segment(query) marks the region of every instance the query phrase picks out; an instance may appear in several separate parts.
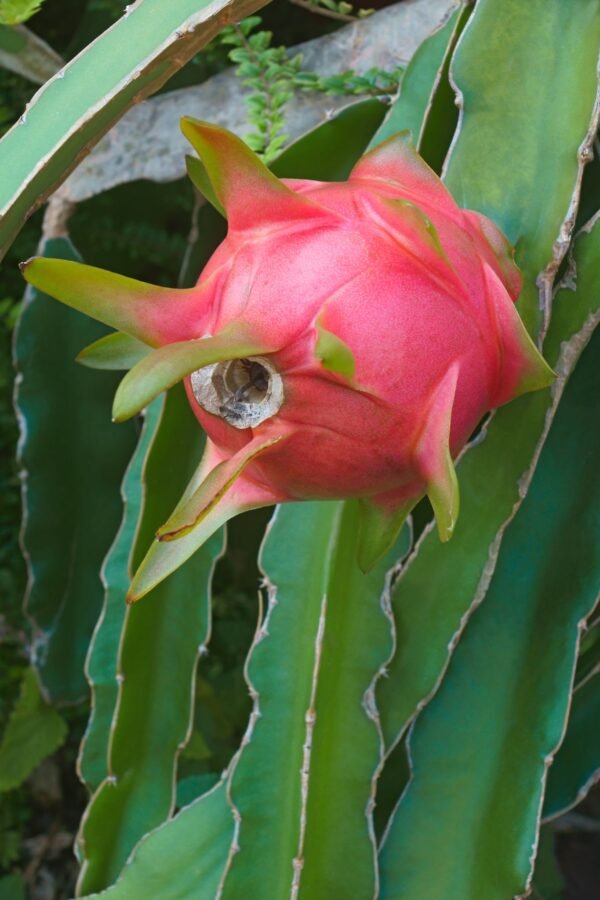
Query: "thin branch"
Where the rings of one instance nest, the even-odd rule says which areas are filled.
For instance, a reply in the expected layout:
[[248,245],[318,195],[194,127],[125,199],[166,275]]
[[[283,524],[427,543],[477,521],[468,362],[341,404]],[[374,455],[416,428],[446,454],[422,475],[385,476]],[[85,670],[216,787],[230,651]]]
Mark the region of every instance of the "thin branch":
[[313,13],[342,22],[353,23],[357,21],[357,17],[330,10],[324,7],[318,6],[310,0],[290,0],[290,2]]

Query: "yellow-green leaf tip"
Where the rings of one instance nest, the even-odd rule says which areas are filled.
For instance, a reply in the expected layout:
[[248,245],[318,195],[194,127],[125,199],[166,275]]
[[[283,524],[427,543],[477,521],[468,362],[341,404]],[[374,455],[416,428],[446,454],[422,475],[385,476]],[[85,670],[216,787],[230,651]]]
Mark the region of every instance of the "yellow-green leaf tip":
[[354,377],[356,368],[355,359],[351,349],[343,340],[317,322],[316,327],[318,336],[315,348],[315,355],[321,362],[324,368],[351,381]]

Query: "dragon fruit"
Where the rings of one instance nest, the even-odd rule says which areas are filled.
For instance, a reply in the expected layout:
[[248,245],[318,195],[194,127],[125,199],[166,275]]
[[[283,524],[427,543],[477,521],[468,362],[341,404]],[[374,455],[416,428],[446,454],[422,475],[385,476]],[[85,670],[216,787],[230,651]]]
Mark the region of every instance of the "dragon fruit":
[[365,572],[389,549],[411,508],[427,493],[433,507],[441,540],[450,538],[458,515],[459,493],[453,461],[485,413],[523,393],[549,385],[553,375],[526,332],[514,305],[522,283],[509,243],[491,221],[478,213],[460,209],[440,180],[413,149],[406,134],[397,135],[362,157],[343,184],[277,179],[238,137],[213,125],[184,118],[182,128],[200,157],[191,161],[191,174],[213,203],[227,212],[228,234],[207,265],[194,289],[177,290],[155,287],[73,262],[35,258],[22,266],[26,279],[38,288],[120,330],[87,353],[87,362],[118,366],[123,357],[138,361],[119,385],[113,414],[118,421],[133,415],[166,388],[184,379],[189,401],[208,438],[203,461],[177,508],[162,528],[134,580],[129,599],[138,599],[188,558],[224,522],[241,511],[291,500],[358,498],[362,510],[358,560]]

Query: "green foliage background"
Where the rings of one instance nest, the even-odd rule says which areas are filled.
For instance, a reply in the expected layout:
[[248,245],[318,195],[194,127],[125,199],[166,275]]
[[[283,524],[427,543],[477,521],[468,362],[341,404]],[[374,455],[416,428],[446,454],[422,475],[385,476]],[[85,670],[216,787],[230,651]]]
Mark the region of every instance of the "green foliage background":
[[[33,639],[31,624],[21,607],[26,585],[26,572],[18,541],[21,505],[19,474],[15,458],[18,430],[12,403],[14,373],[10,354],[15,324],[21,308],[22,282],[16,264],[37,252],[42,215],[39,211],[30,218],[6,256],[0,293],[0,537],[0,591],[2,598],[0,623],[0,762],[5,759],[7,772],[15,760],[13,740],[35,727],[39,741],[33,754],[18,759],[13,779],[0,776],[0,899],[5,891],[14,900],[23,887],[23,874],[32,851],[24,841],[43,832],[62,830],[73,835],[89,798],[75,779],[76,756],[90,713],[88,698],[68,705],[50,706],[28,663]],[[346,147],[342,129],[338,139],[339,155],[333,162],[341,169],[322,174],[324,154],[316,142],[298,153],[293,146],[287,156],[279,154],[286,141],[285,104],[293,92],[309,91],[377,98],[373,103],[385,102],[396,92],[403,76],[402,70],[387,73],[376,69],[362,75],[347,71],[325,78],[303,70],[302,59],[290,57],[286,47],[337,28],[344,19],[359,13],[348,4],[329,1],[317,4],[338,15],[336,19],[318,15],[284,0],[278,0],[240,25],[229,28],[171,78],[164,91],[199,83],[234,63],[241,81],[252,90],[248,103],[248,120],[255,130],[248,141],[279,174],[297,174],[294,168],[299,157],[311,176],[343,178],[360,148]],[[211,650],[195,676],[195,698],[191,731],[178,760],[176,804],[177,810],[205,794],[218,780],[240,745],[252,708],[243,672],[247,655],[254,638],[259,607],[256,590],[263,576],[257,565],[259,547],[270,513],[262,511],[242,516],[229,525],[229,551],[217,562],[213,582]],[[135,182],[114,189],[80,205],[69,222],[70,233],[78,252],[87,263],[124,272],[139,279],[165,285],[192,283],[221,234],[224,226],[214,211],[204,206],[198,214],[193,187],[184,180],[169,185]],[[417,608],[413,621],[407,616],[406,629],[421,638],[426,630],[437,644],[431,651],[430,672],[421,667],[423,643],[414,642],[415,652],[411,658],[410,647],[401,659],[406,695],[386,705],[387,715],[383,717],[383,729],[391,743],[402,733],[383,775],[382,799],[376,811],[375,828],[381,837],[393,805],[407,779],[407,744],[400,723],[412,721],[402,708],[403,701],[409,706],[413,694],[417,698],[421,677],[427,694],[428,677],[439,669],[436,653],[446,655],[447,645],[443,632],[443,608],[438,623],[428,619],[426,597],[428,589],[434,597],[428,559],[437,557],[426,537],[421,552],[421,565],[417,562],[392,596],[397,614],[403,612],[403,596]],[[353,590],[361,601],[351,574],[347,584],[339,574],[350,572],[352,567],[344,555],[344,545],[329,556],[314,544],[316,536],[330,528],[347,535],[351,532],[353,511],[350,506],[326,512],[306,504],[301,515],[287,509],[278,517],[272,537],[263,550],[262,566],[285,584],[276,538],[281,533],[281,545],[292,540],[295,547],[312,547],[311,564],[315,587],[327,586],[333,597],[343,595],[347,608],[352,608]],[[30,26],[68,61],[121,16],[124,5],[116,0],[47,0],[43,4],[21,0],[0,0],[0,22],[8,25],[27,20],[34,13]],[[564,756],[559,757],[549,784],[548,804],[552,804],[551,812],[558,815],[581,786],[572,780],[573,770],[585,765],[590,772],[596,771],[598,756],[597,730],[590,736],[594,725],[589,711],[597,708],[597,675],[600,652],[600,627],[597,622],[586,635],[580,651],[576,677],[577,690],[572,719],[578,731],[569,735]],[[533,896],[545,900],[565,896],[564,878],[573,879],[573,860],[581,849],[591,857],[598,848],[600,805],[597,794],[590,794],[576,810],[558,819],[558,825],[547,824],[541,829],[542,841]],[[397,816],[394,825],[399,839],[419,863],[413,871],[413,882],[402,872],[407,897],[424,899],[422,873],[428,864],[422,861],[436,843],[436,835],[429,835],[430,823],[439,817],[439,845],[434,853],[437,860],[459,857],[454,840],[461,832],[461,820],[454,823],[448,812],[453,804],[443,802],[443,787],[435,783],[432,790],[426,780],[422,794],[419,780],[405,807],[410,811],[414,802],[420,828],[414,829],[414,819]],[[416,725],[412,750],[419,757],[416,770],[419,775],[426,759],[432,772],[456,765],[461,771],[462,732],[443,732],[443,723],[451,719],[460,703],[452,705],[452,690],[465,697],[470,675],[469,640],[462,641],[442,690]],[[445,79],[436,94],[432,113],[428,117],[425,108],[432,84],[418,82],[423,70],[416,66],[406,74],[410,88],[394,110],[401,122],[422,123],[419,146],[432,165],[439,168],[456,123],[456,115]],[[223,785],[208,796],[204,806],[191,806],[174,830],[160,832],[139,855],[139,865],[131,869],[129,884],[142,891],[148,866],[155,846],[173,861],[179,879],[192,869],[179,829],[194,817],[196,833],[202,824],[208,834],[214,827],[214,846],[228,846],[227,821],[223,825],[225,837],[216,834],[223,817]],[[282,794],[277,792],[278,776],[285,786],[285,770],[276,768],[283,758],[269,756],[279,737],[279,720],[267,721],[265,732],[259,732],[255,744],[232,776],[246,803],[253,770],[268,760],[273,767],[270,800],[275,811]],[[480,205],[496,203],[496,214],[505,216],[503,226],[515,241],[527,215],[552,218],[549,200],[540,212],[535,195],[521,221],[514,212],[514,193],[506,192],[507,209],[502,209],[502,198],[488,198],[483,174],[481,187],[473,173],[477,168],[480,134],[464,139],[471,142],[464,156],[469,160],[472,196],[480,190]],[[122,842],[115,827],[115,846],[103,848],[99,865],[90,867],[79,887],[86,892],[113,882],[137,837],[152,825],[134,822]],[[17,75],[0,68],[0,135],[16,122],[36,88]],[[233,871],[233,884],[238,896],[262,896],[261,876],[271,882],[278,872],[287,877],[288,860],[282,846],[280,858],[273,850],[272,868],[259,875],[251,869],[252,853],[240,856],[241,865]],[[255,651],[252,658],[257,683],[268,671],[274,675],[264,683],[265,702],[276,701],[277,672],[285,666],[286,644],[266,646],[265,657]],[[42,858],[37,863],[52,872],[58,897],[72,896],[75,869],[68,846],[63,848],[49,861]],[[44,807],[35,778],[25,781],[42,756],[58,775],[60,800],[48,809]],[[583,226],[596,211],[600,168],[597,157],[586,169],[577,227]],[[312,840],[321,847],[343,848],[346,834],[351,834],[351,808],[336,814],[340,827],[326,828],[309,837],[309,859]],[[101,846],[113,800],[103,800],[101,793],[86,822],[91,845]],[[373,876],[364,859],[365,843],[355,857],[344,865],[344,878],[366,896]],[[537,300],[533,286],[538,260],[528,256],[526,247],[521,264],[529,270],[530,293],[524,299],[522,309],[532,328],[536,328]],[[340,784],[339,796],[344,800],[344,777],[350,777],[353,756],[349,754],[347,770],[340,772],[338,765],[328,767],[327,755],[323,754],[319,777],[324,785]],[[494,621],[493,592],[483,614],[476,618],[469,634],[498,635],[498,625]],[[480,832],[490,835],[486,861],[502,855],[499,838],[494,834],[494,810],[479,826]],[[319,854],[315,852],[304,875],[306,884],[313,885],[314,898],[327,875],[318,861]],[[371,735],[360,730],[363,723],[352,719],[352,744],[375,758]],[[589,398],[581,374],[571,396],[581,417],[586,415]],[[374,106],[357,116],[365,129],[365,145],[380,121]],[[415,537],[425,532],[432,513],[426,501],[414,512]],[[325,689],[333,691],[335,676],[346,656],[331,652],[331,669],[324,668]],[[304,611],[307,636],[318,617],[320,597],[317,591]],[[505,577],[510,586],[513,573],[522,562],[518,551],[509,542],[508,576],[500,566],[498,578]],[[381,623],[365,619],[364,629],[371,628],[372,648],[383,648],[388,637],[380,632]],[[553,106],[539,104],[540,128],[557,129],[558,139],[563,137],[558,124],[549,116]],[[122,811],[135,810],[136,797],[115,793],[115,822]],[[438,46],[433,42],[419,50],[421,62],[427,63],[427,54],[439,58],[451,31],[446,32]],[[160,900],[184,896],[176,892],[171,872],[166,872]],[[298,623],[279,621],[274,615],[273,630],[281,629],[282,640],[290,640]],[[90,788],[96,788],[104,773],[94,780],[83,756],[79,767]],[[381,865],[386,877],[393,878],[395,861],[392,853],[383,854]],[[170,784],[152,785],[158,809],[169,792]],[[529,422],[544,415],[543,408],[523,407],[522,420]],[[591,355],[598,352],[597,340],[588,349],[578,371],[589,373]],[[457,192],[462,188],[464,172],[450,169],[449,180]],[[190,243],[191,225],[195,214],[201,233],[209,238]],[[138,627],[156,635],[162,626],[158,618],[153,624],[150,611],[147,622]],[[441,564],[437,568],[439,582],[453,583]],[[355,604],[354,627],[361,627],[360,602]],[[477,499],[466,496],[473,506],[474,531],[477,523]],[[550,615],[541,600],[537,612],[541,620]],[[406,534],[396,549],[397,558],[406,550]],[[479,883],[476,863],[471,874],[475,884],[486,884],[484,876]],[[357,690],[363,683],[349,681],[345,686],[348,691]],[[364,660],[357,653],[357,668],[370,662],[365,652]],[[464,888],[458,887],[452,897],[465,899]],[[513,636],[516,643],[520,621],[515,617]],[[157,811],[157,823],[163,820],[170,810]],[[295,600],[302,605],[308,595],[308,589]],[[418,619],[419,604],[424,596],[422,620]],[[587,755],[575,751],[585,741]],[[325,817],[327,810],[315,808],[317,817]],[[254,837],[260,855],[259,827]],[[206,868],[207,885],[215,872]],[[578,523],[586,522],[583,512],[575,517]],[[525,644],[529,633],[524,629],[520,638]],[[395,130],[393,117],[384,127]],[[499,167],[509,171],[510,165],[501,160]],[[532,512],[533,528],[541,527]],[[567,272],[567,262],[562,262],[561,275]],[[113,897],[127,896],[116,888]],[[176,401],[172,401],[171,414],[176,415]],[[566,429],[567,436],[573,434],[575,425]],[[541,633],[551,641],[550,629]],[[577,492],[565,482],[565,491]],[[452,737],[459,733],[460,739],[453,745]],[[436,755],[441,746],[444,751],[440,760]],[[514,423],[507,419],[507,434]],[[591,524],[580,541],[591,533]],[[492,72],[496,90],[499,80]],[[448,605],[448,623],[453,611]],[[556,538],[553,533],[548,536],[549,543]],[[211,858],[207,848],[207,868]],[[478,486],[476,469],[473,483]],[[153,725],[160,729],[160,718]],[[392,663],[391,676],[397,674]],[[556,503],[551,507],[559,515]],[[559,669],[560,659],[553,660]],[[557,869],[557,858],[563,870]]]
[[[223,771],[241,738],[250,708],[242,670],[256,624],[258,571],[256,561],[260,537],[269,513],[258,512],[231,524],[229,559],[218,566],[215,577],[211,653],[198,684],[197,726],[180,760],[179,803],[189,802]],[[28,664],[29,622],[22,612],[27,570],[19,546],[21,514],[21,486],[16,458],[18,427],[13,405],[14,377],[12,345],[24,287],[17,265],[37,252],[42,216],[41,210],[29,220],[9,250],[3,266],[0,294],[0,562],[0,735],[5,733],[20,691],[33,688]],[[135,182],[102,194],[77,208],[69,226],[82,257],[91,264],[129,272],[140,279],[168,286],[178,282],[187,248],[195,195],[188,181],[167,185]],[[288,71],[284,46],[326,34],[339,23],[296,8],[281,0],[243,26],[246,35],[260,34],[254,49],[263,49],[261,67],[279,62],[280,70],[268,75],[276,92],[305,89],[355,94],[392,91],[398,76],[373,70],[371,84],[348,73],[338,79],[324,80],[303,72],[297,84],[281,84],[281,69]],[[27,22],[33,16],[30,27],[68,61],[121,16],[125,4],[119,0],[64,0],[42,3],[17,0],[0,3],[0,26]],[[21,889],[18,875],[8,875],[23,859],[23,840],[40,829],[40,811],[24,786],[0,794],[0,897],[5,873],[8,894]],[[199,83],[231,65],[232,28],[192,60],[167,84],[168,91]],[[21,76],[0,67],[0,137],[16,122],[37,88]],[[65,750],[58,753],[61,769],[72,766],[90,710],[86,701],[61,712],[69,730]],[[56,811],[55,824],[73,826],[83,811],[85,796],[69,782],[71,789],[66,812]],[[57,885],[66,898],[72,870],[63,853],[58,863]],[[276,131],[284,127],[285,116],[281,104],[277,118],[270,124]],[[29,775],[34,763],[24,760],[24,775]],[[52,752],[51,743],[41,743],[39,752]],[[222,225],[217,221],[208,224],[218,231]],[[383,77],[383,89],[374,82]]]

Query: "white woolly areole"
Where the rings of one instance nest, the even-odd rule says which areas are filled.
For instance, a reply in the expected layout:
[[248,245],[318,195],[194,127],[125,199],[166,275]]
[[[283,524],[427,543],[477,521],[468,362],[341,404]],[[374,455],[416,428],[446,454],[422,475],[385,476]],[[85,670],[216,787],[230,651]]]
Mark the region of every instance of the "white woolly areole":
[[283,380],[269,359],[265,357],[249,357],[212,364],[195,371],[190,376],[192,391],[197,402],[208,412],[221,417],[229,424],[238,429],[253,428],[277,413],[283,404],[284,398]]

